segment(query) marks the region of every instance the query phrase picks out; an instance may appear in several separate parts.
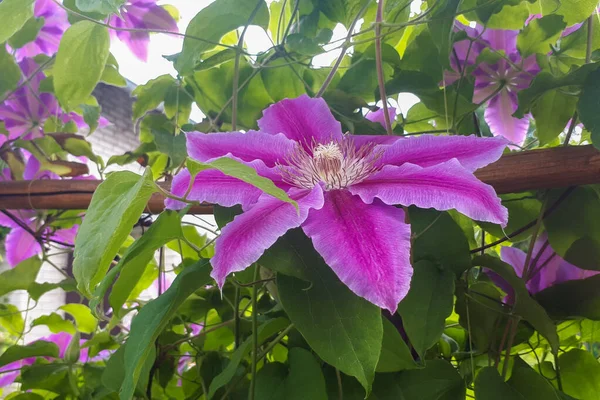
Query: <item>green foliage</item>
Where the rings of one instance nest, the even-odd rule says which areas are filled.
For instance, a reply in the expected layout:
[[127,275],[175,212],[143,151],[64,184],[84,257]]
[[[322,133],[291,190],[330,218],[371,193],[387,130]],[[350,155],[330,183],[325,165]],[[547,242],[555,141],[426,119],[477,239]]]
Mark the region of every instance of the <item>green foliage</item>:
[[578,112],[582,122],[591,133],[592,142],[597,149],[600,145],[600,118],[597,112],[598,109],[600,89],[600,72],[596,70],[589,74],[584,83],[581,95],[577,107]]
[[139,218],[155,188],[152,183],[152,173],[147,169],[142,177],[130,172],[120,172],[113,174],[98,187],[93,197],[85,219],[80,228],[75,241],[73,272],[78,284],[78,288],[85,294],[89,296],[95,287],[101,280],[134,224]]
[[3,296],[15,290],[28,290],[35,281],[42,264],[41,260],[37,257],[32,257],[22,262],[13,268],[6,271],[0,274],[0,296]]
[[22,28],[33,15],[35,0],[5,0],[0,3],[0,43],[3,43]]
[[196,290],[209,282],[209,263],[203,259],[197,263],[183,270],[167,291],[157,299],[145,306],[132,323],[131,332],[124,351],[122,369],[124,378],[121,388],[120,399],[131,399],[145,364],[154,350],[154,343],[179,306]]
[[380,351],[383,335],[380,311],[375,306],[351,292],[335,275],[315,252],[307,238],[298,233],[292,243],[310,283],[279,273],[277,280],[277,286],[282,304],[290,319],[302,334],[308,343],[322,359],[346,374],[356,377],[369,395]]
[[[216,43],[227,33],[241,26],[252,24],[267,28],[269,20],[268,8],[263,0],[258,1],[230,0],[218,0],[199,12],[192,20],[188,26],[182,52],[177,58],[175,66],[181,74],[189,74],[201,58],[202,54],[214,48]],[[202,37],[201,41],[191,37]]]
[[451,314],[453,305],[454,281],[454,275],[451,271],[439,268],[427,260],[423,260],[414,264],[414,274],[411,281],[411,288],[408,294],[399,304],[398,311],[403,320],[403,325],[411,344],[418,354],[422,357],[428,349],[434,345],[440,338],[443,332],[446,318]]
[[123,0],[76,0],[76,5],[79,10],[90,13],[94,12],[102,14],[119,13],[119,8],[127,1]]
[[59,358],[59,349],[54,343],[43,341],[37,341],[24,346],[18,345],[14,345],[6,349],[0,357],[0,368],[15,361],[31,357],[48,357]]
[[2,70],[2,75],[0,75],[0,95],[3,95],[7,92],[16,88],[21,77],[21,73],[19,68],[12,57],[8,53],[4,47],[0,47],[0,70]]
[[67,110],[75,108],[86,100],[90,95],[102,76],[105,64],[109,55],[109,34],[107,28],[89,21],[81,21],[70,27],[65,33],[61,41],[53,71],[55,92],[60,102]]

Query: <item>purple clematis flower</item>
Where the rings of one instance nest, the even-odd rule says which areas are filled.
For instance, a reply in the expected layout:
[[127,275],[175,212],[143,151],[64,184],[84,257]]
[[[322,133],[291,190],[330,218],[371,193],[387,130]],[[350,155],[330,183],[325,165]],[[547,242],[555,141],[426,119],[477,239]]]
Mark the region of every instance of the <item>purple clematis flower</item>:
[[44,18],[44,23],[35,40],[16,50],[15,56],[18,61],[35,56],[39,54],[45,54],[50,56],[54,54],[58,51],[60,40],[69,25],[67,14],[64,10],[51,0],[36,0],[34,8],[34,18]]
[[[366,119],[370,121],[380,123],[385,129],[385,116],[383,108],[373,112],[369,112],[365,117]],[[388,111],[391,124],[395,121],[396,117],[396,108],[394,107],[388,107]]]
[[[453,71],[445,73],[445,85],[450,84],[459,78],[461,69],[474,66],[475,86],[473,98],[474,103],[487,103],[484,117],[494,135],[503,136],[513,144],[520,145],[524,142],[529,126],[529,116],[519,119],[512,116],[518,106],[517,95],[518,91],[527,88],[533,78],[540,70],[536,61],[535,54],[523,59],[517,50],[517,40],[518,30],[486,30],[482,32],[482,27],[472,28],[456,23],[469,37],[475,39],[470,51],[468,39],[455,44],[450,60]],[[484,62],[476,63],[478,57],[485,48],[490,48],[497,51],[503,51],[508,59],[500,58],[494,65]]]
[[[356,294],[381,307],[394,312],[399,302],[408,291],[412,274],[410,259],[410,227],[405,221],[405,211],[393,205],[413,205],[441,210],[455,209],[474,219],[503,224],[507,222],[507,213],[492,187],[482,183],[473,175],[473,171],[497,160],[507,145],[503,138],[477,138],[473,136],[424,136],[409,138],[385,136],[345,136],[323,99],[312,99],[304,95],[295,99],[285,99],[267,108],[258,122],[259,131],[204,134],[197,132],[187,134],[187,149],[192,158],[205,162],[224,156],[235,158],[255,168],[259,174],[272,180],[299,204],[298,211],[291,205],[269,196],[252,186],[214,170],[203,171],[196,177],[188,199],[230,206],[240,203],[245,211],[225,227],[216,241],[212,275],[221,287],[230,273],[243,270],[258,259],[276,240],[290,229],[301,227],[312,241],[315,248],[342,281]],[[191,174],[184,170],[173,179],[172,190],[175,195],[182,196],[188,188]],[[181,208],[185,204],[169,198],[166,202],[168,208]]]
[[[4,122],[6,129],[9,133],[8,139],[33,139],[43,136],[45,122],[50,118],[55,118],[60,122],[65,124],[71,121],[80,129],[86,126],[83,117],[73,112],[67,113],[62,111],[55,97],[49,93],[41,93],[39,90],[41,81],[46,77],[42,71],[31,76],[37,68],[37,64],[31,59],[24,59],[19,63],[24,77],[31,77],[28,83],[14,92],[4,103],[0,103],[0,121]],[[99,121],[99,127],[105,127],[110,123],[102,116]],[[7,140],[6,136],[0,134],[0,145]]]
[[[114,15],[110,17],[109,21],[110,25],[119,28],[129,28],[153,30],[162,30],[172,32],[179,32],[177,23],[173,17],[163,8],[156,4],[157,0],[127,0],[121,9],[121,17]],[[149,32],[139,31],[129,31],[111,30],[111,35],[125,43],[135,56],[142,61],[146,62],[148,57]]]
[[[16,371],[7,373],[3,373],[3,371],[15,370],[35,363],[37,357],[32,357],[13,362],[0,368],[0,388],[5,387],[13,383],[20,374],[20,371]],[[45,341],[55,343],[59,349],[59,358],[64,358],[68,347],[72,339],[72,335],[65,332],[62,332],[50,335],[34,341]],[[84,347],[80,349],[80,353],[79,362],[84,363],[90,361],[95,362],[104,360],[108,358],[111,353],[107,350],[102,350],[94,357],[88,360],[88,355],[89,349]],[[82,339],[79,344],[84,344],[87,340]],[[49,357],[43,357],[48,360],[53,360]]]
[[[561,258],[549,245],[547,234],[545,232],[540,235],[536,241],[532,252],[531,263],[526,283],[527,290],[533,294],[537,293],[556,284],[572,280],[576,280],[588,278],[600,273],[599,271],[584,270],[573,265]],[[501,259],[512,266],[519,277],[523,278],[524,267],[526,259],[526,253],[518,248],[504,246],[501,250]],[[505,301],[508,303],[514,303],[514,292],[511,286],[498,275],[492,271],[485,271],[494,283],[504,291],[507,295]]]
[[0,212],[0,226],[6,227],[11,229],[5,240],[6,257],[8,264],[12,267],[29,258],[41,253],[42,249],[39,243],[36,239],[29,231],[35,232],[38,237],[70,245],[74,244],[74,239],[78,228],[78,224],[68,229],[57,229],[47,226],[40,225],[35,211],[29,210],[5,210],[15,218],[14,219]]

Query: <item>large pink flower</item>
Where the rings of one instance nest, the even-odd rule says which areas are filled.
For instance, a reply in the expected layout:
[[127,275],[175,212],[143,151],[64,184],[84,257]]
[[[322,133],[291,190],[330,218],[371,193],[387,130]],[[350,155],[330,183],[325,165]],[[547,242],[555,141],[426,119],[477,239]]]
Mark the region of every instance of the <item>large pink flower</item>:
[[[506,223],[507,213],[492,187],[482,183],[473,175],[473,171],[498,159],[506,145],[505,139],[456,136],[439,137],[427,135],[409,138],[382,136],[345,136],[324,100],[304,96],[294,99],[286,99],[267,108],[258,123],[260,131],[203,134],[196,132],[187,134],[188,153],[193,158],[205,162],[223,156],[234,157],[254,167],[259,174],[272,180],[299,204],[298,211],[291,205],[262,193],[254,187],[216,171],[204,171],[197,176],[188,198],[230,206],[240,203],[245,211],[224,228],[216,242],[212,275],[221,287],[228,274],[245,269],[254,262],[288,230],[300,226],[312,240],[315,248],[337,275],[352,291],[379,306],[393,312],[408,291],[412,274],[410,259],[410,227],[405,221],[405,212],[394,205],[413,205],[441,210],[455,209],[472,218],[502,224]],[[186,192],[191,175],[184,170],[173,179],[173,194],[181,196]],[[169,199],[166,203],[168,208],[181,208],[183,203]]]

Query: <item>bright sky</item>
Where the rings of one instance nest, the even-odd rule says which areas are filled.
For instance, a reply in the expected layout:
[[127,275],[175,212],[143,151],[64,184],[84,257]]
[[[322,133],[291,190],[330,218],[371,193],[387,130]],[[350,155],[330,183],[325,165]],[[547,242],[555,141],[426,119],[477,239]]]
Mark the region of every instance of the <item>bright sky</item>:
[[[136,84],[144,84],[149,80],[163,74],[177,75],[171,63],[161,56],[177,53],[181,50],[183,38],[159,34],[153,34],[150,41],[148,62],[144,63],[135,58],[123,43],[117,40],[112,41],[111,50],[119,62],[121,74]],[[179,10],[181,18],[178,24],[180,32],[185,32],[190,20],[202,9],[215,0],[169,0],[167,1],[159,1],[159,4],[171,4]],[[248,51],[254,54],[267,49],[271,46],[271,42],[262,28],[250,26],[246,34]],[[339,50],[335,50],[313,58],[313,64],[317,66],[329,66],[339,54]],[[411,94],[401,94],[399,100],[400,110],[405,113],[419,99]],[[334,30],[333,40],[341,39],[346,36],[346,29],[339,23]],[[192,113],[191,119],[199,122],[204,116],[197,107]],[[267,0],[268,4],[273,0]]]

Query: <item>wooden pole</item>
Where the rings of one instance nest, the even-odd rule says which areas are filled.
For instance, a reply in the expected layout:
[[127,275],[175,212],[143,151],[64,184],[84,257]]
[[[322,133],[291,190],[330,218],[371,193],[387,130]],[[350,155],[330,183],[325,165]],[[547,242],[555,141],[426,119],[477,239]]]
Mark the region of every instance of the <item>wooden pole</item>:
[[[547,189],[579,185],[600,183],[600,153],[591,146],[572,146],[516,152],[502,156],[497,162],[477,171],[475,175],[484,182],[493,186],[498,193],[516,193],[531,190]],[[32,181],[0,182],[0,209],[87,209],[94,192],[101,181],[93,180],[38,180]],[[146,212],[159,213],[164,209],[164,197],[157,193],[149,200]],[[212,204],[191,207],[190,214],[212,214]]]

